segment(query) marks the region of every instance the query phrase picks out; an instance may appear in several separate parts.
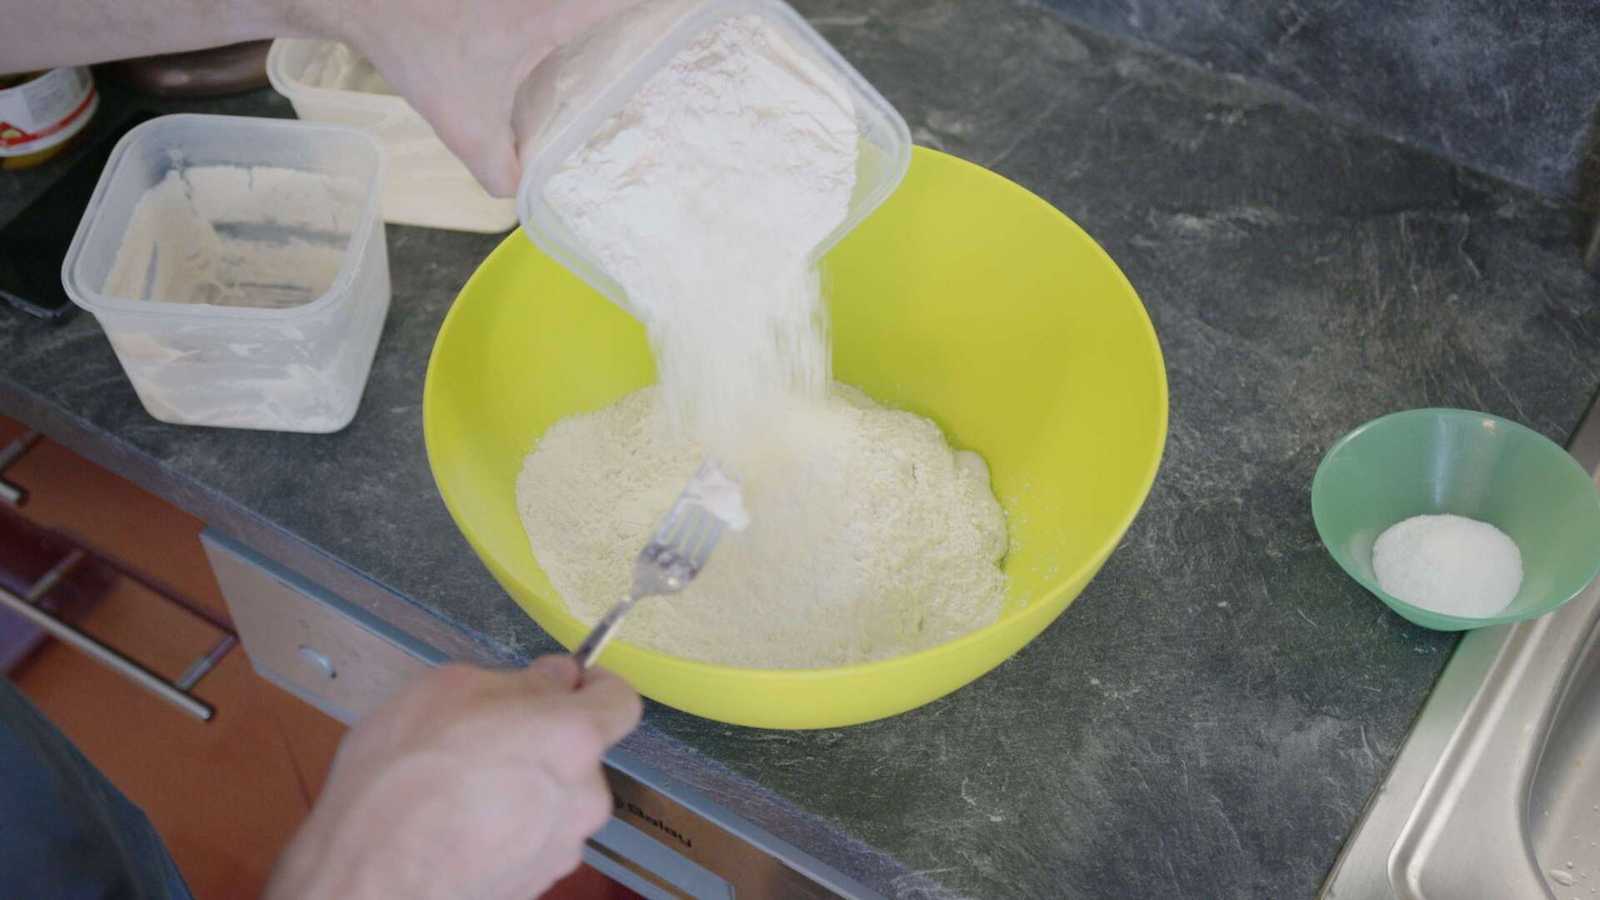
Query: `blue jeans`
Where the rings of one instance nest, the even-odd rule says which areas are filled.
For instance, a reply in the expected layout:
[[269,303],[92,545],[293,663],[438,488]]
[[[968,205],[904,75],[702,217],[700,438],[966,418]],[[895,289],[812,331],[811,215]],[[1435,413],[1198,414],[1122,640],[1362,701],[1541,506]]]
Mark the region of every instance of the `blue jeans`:
[[6,680],[0,677],[0,896],[81,900],[108,898],[139,898],[143,900],[190,900],[190,892],[147,817],[118,791]]

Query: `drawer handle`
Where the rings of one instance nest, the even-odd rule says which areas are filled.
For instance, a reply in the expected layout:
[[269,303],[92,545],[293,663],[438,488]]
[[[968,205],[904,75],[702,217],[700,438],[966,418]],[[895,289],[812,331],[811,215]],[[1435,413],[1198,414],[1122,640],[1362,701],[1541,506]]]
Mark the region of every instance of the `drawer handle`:
[[[40,434],[29,430],[0,450],[0,475],[3,475],[5,469],[22,457],[32,446],[40,440]],[[24,490],[0,477],[0,500],[14,506],[21,506],[26,496]]]
[[299,645],[298,650],[299,655],[328,679],[337,679],[337,672],[331,659],[317,650],[305,645]]
[[[175,685],[113,648],[34,605],[31,601],[43,596],[67,570],[87,556],[82,550],[75,549],[37,583],[23,598],[0,587],[0,608],[8,609],[59,640],[83,652],[95,660],[152,692],[202,721],[210,720],[213,712],[211,707],[189,695],[188,690],[206,671],[201,669],[195,674],[198,663],[185,675],[183,684]],[[227,635],[200,662],[215,662],[233,646],[234,637]]]

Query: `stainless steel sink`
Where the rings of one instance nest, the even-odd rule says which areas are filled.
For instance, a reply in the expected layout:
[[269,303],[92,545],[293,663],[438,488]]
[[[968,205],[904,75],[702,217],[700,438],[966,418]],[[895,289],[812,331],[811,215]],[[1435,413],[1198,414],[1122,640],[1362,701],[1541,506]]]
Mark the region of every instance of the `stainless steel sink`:
[[[1561,609],[1537,620],[1472,632],[1462,640],[1384,782],[1338,860],[1321,894],[1327,900],[1445,900],[1541,898],[1600,899],[1600,585],[1599,581]],[[1600,403],[1596,401],[1569,449],[1591,473],[1600,467]]]

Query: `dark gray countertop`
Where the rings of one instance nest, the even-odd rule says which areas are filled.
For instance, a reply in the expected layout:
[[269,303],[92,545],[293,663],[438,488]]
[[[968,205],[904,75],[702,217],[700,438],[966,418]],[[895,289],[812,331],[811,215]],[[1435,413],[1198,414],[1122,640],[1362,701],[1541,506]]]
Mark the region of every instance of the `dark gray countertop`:
[[[1139,39],[1213,67],[1276,84],[1324,110],[1550,195],[1570,198],[1578,193],[1580,168],[1587,158],[1590,179],[1600,178],[1600,16],[1597,0],[1557,3],[1486,3],[1479,0],[1436,0],[1426,3],[1397,3],[1381,0],[1299,3],[1274,0],[1210,0],[1204,3],[1133,0],[1042,0],[1069,17],[1094,28]],[[1590,203],[1600,203],[1600,194],[1590,193]]]
[[[1600,285],[1579,268],[1574,211],[1421,153],[1331,122],[1283,95],[1074,28],[1042,7],[842,1],[799,4],[911,122],[917,140],[993,167],[1065,210],[1108,248],[1149,306],[1167,357],[1173,399],[1166,461],[1145,509],[1102,573],[1054,625],[1010,662],[950,697],[891,720],[842,730],[790,734],[733,728],[654,706],[627,748],[778,835],[886,893],[899,896],[1309,896],[1317,889],[1445,661],[1455,639],[1409,626],[1342,574],[1318,543],[1308,510],[1308,485],[1321,452],[1345,430],[1389,410],[1452,404],[1507,415],[1564,441],[1600,383]],[[394,303],[360,414],[337,436],[302,436],[166,427],[143,413],[95,322],[85,315],[58,329],[0,311],[0,411],[24,419],[451,655],[476,659],[518,659],[554,648],[495,585],[451,524],[428,475],[419,422],[424,361],[450,300],[495,238],[389,226]],[[207,106],[286,115],[283,101],[258,95]],[[34,182],[0,178],[0,219]],[[410,599],[396,607],[377,586]]]

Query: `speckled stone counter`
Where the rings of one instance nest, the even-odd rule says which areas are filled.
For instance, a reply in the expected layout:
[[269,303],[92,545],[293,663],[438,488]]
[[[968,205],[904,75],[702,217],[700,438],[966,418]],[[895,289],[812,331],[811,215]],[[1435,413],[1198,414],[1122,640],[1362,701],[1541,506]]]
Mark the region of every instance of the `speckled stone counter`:
[[[1217,69],[1273,83],[1329,112],[1555,197],[1572,197],[1578,192],[1580,168],[1587,163],[1590,182],[1600,177],[1600,5],[1593,0],[1562,3],[1485,3],[1478,0],[1439,0],[1422,4],[1366,0],[1307,2],[1268,0],[1211,0],[1205,3],[1134,0],[1042,0],[1070,18],[1094,28],[1139,39]],[[1585,185],[1590,204],[1600,204],[1599,184]]]
[[[654,706],[627,748],[781,837],[891,896],[1064,897],[1294,897],[1314,894],[1446,660],[1454,639],[1405,624],[1344,576],[1318,544],[1308,509],[1308,485],[1322,450],[1348,428],[1391,409],[1454,404],[1506,415],[1564,441],[1600,383],[1600,283],[1580,270],[1573,210],[1329,120],[1278,93],[1071,27],[1049,10],[1023,5],[837,1],[799,4],[906,116],[918,140],[995,168],[1065,210],[1104,244],[1142,294],[1164,344],[1171,384],[1171,428],[1165,463],[1147,505],[1109,565],[1057,622],[1015,658],[955,695],[892,720],[836,731],[781,733],[732,728]],[[177,428],[154,422],[140,408],[97,325],[84,315],[57,329],[0,310],[0,411],[27,421],[453,657],[514,661],[555,647],[496,587],[452,525],[432,486],[421,438],[421,384],[430,343],[452,297],[497,238],[390,226],[393,306],[360,414],[337,436],[304,436]],[[10,215],[43,177],[0,179],[0,219]],[[259,94],[206,106],[258,114],[288,114],[281,99]]]

